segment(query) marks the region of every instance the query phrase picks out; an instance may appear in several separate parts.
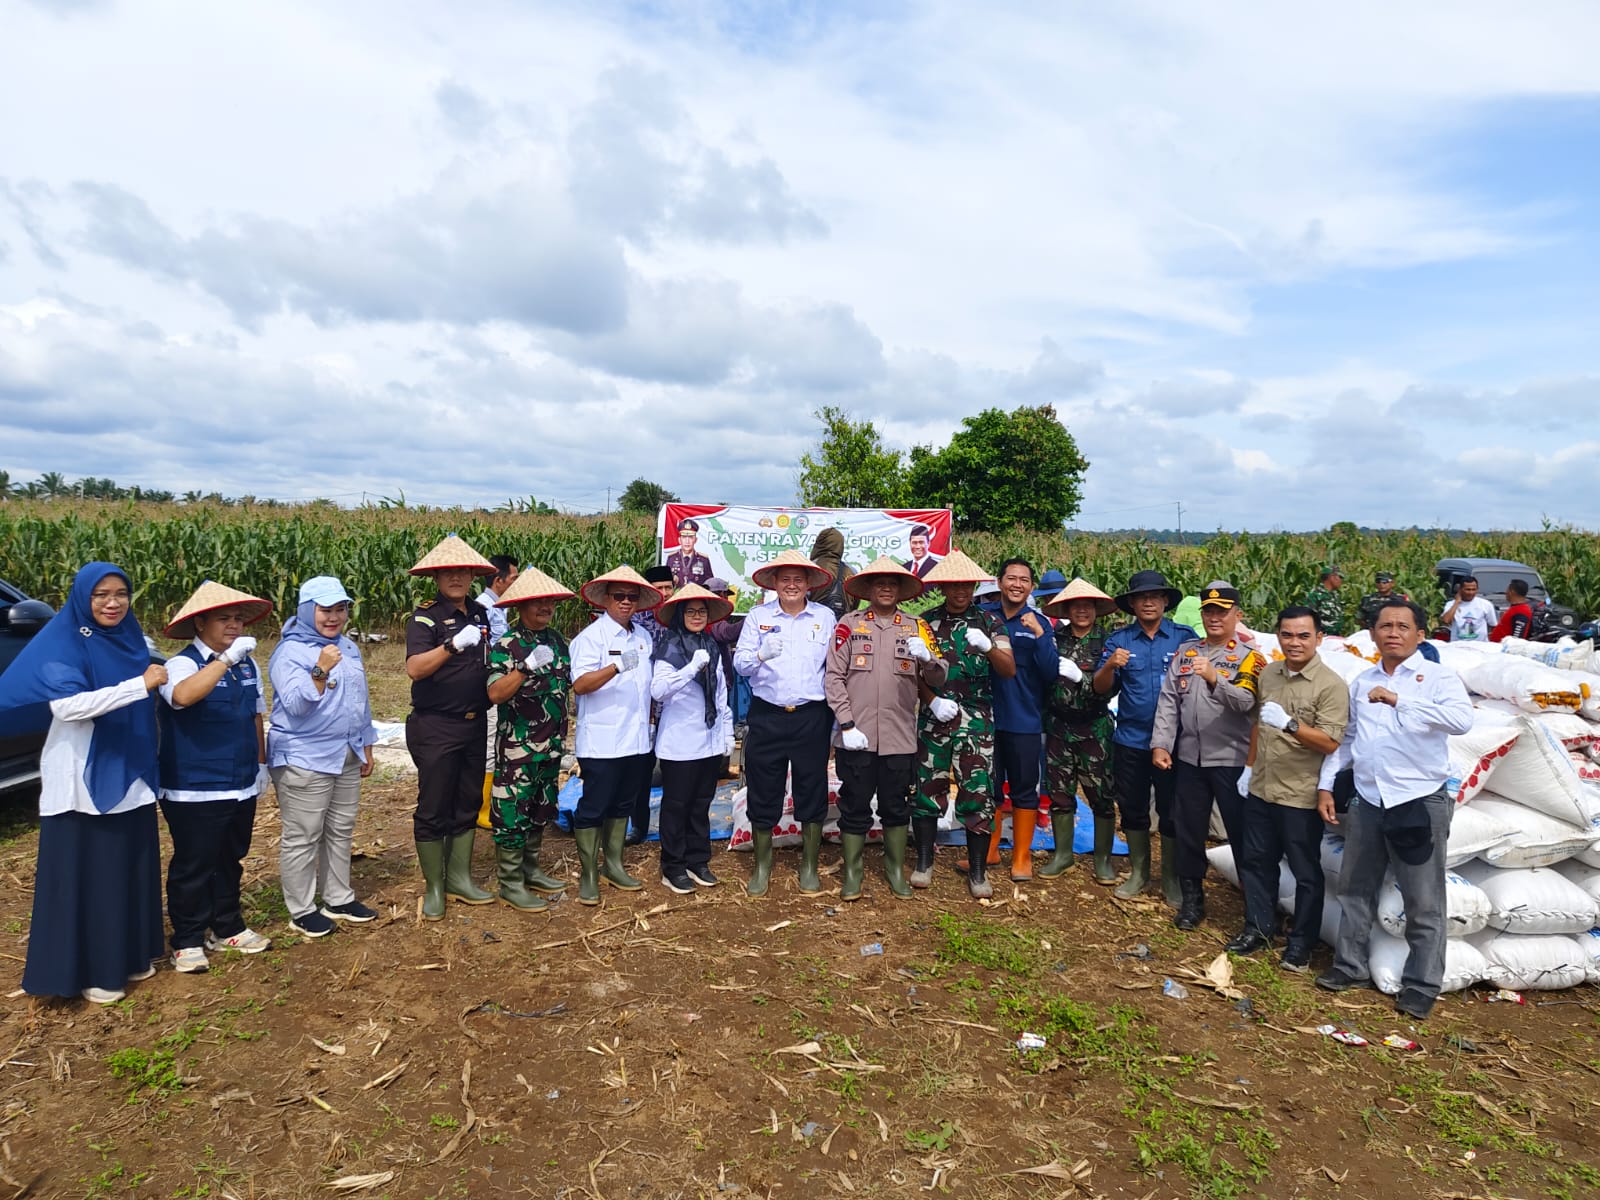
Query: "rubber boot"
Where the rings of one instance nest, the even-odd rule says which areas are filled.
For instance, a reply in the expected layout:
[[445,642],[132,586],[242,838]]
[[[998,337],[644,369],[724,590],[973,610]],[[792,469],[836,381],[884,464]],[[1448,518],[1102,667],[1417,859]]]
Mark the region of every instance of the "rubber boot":
[[1115,836],[1115,818],[1095,817],[1094,822],[1094,838],[1093,861],[1094,878],[1096,883],[1109,886],[1116,883],[1117,875],[1112,863],[1112,858]]
[[1053,855],[1047,863],[1038,870],[1039,877],[1052,878],[1067,872],[1074,864],[1073,842],[1076,812],[1059,812],[1053,807],[1050,814],[1051,829],[1055,847]]
[[819,854],[823,831],[821,822],[802,823],[802,856],[798,876],[798,889],[801,894],[810,895],[819,894],[823,891],[819,870]]
[[1202,880],[1185,878],[1178,881],[1180,892],[1180,904],[1172,923],[1179,929],[1187,931],[1195,928],[1205,920],[1205,904]]
[[967,875],[969,894],[975,899],[985,899],[993,897],[993,889],[986,877],[986,869],[989,846],[996,836],[995,832],[976,833],[968,829],[966,833],[968,862]]
[[423,918],[433,922],[444,918],[446,907],[444,888],[444,864],[445,844],[443,840],[415,842],[416,850],[425,883]]
[[522,873],[525,884],[539,892],[550,894],[560,893],[564,890],[564,883],[545,873],[539,866],[539,860],[545,829],[539,825],[528,830],[522,861]]
[[470,830],[445,839],[445,867],[444,888],[446,895],[464,903],[475,905],[492,903],[495,898],[493,894],[477,887],[472,878],[471,863],[476,831]]
[[522,847],[497,847],[498,877],[499,884],[498,895],[500,900],[521,911],[541,911],[547,907],[546,901],[536,893],[528,891],[523,879],[523,859],[524,851]]
[[602,830],[598,827],[576,827],[573,832],[580,864],[579,902],[587,907],[601,904],[598,880],[598,866]]
[[1012,860],[1010,878],[1018,882],[1031,880],[1033,875],[1031,846],[1038,815],[1035,809],[1014,809],[1012,814],[1013,830]]
[[910,884],[913,888],[922,889],[930,886],[933,874],[937,825],[937,817],[919,817],[913,819],[911,827],[916,850],[916,865],[910,877]]
[[908,825],[883,828],[883,845],[884,873],[891,891],[896,898],[912,898],[913,891],[906,879],[904,870],[909,831]]
[[1160,840],[1161,858],[1160,871],[1163,896],[1169,905],[1175,908],[1183,903],[1183,896],[1177,872],[1177,864],[1178,854],[1176,837],[1161,834]]
[[1141,895],[1148,884],[1151,860],[1149,831],[1125,831],[1124,836],[1129,848],[1130,875],[1113,893],[1117,898],[1132,899]]
[[621,890],[631,891],[643,889],[643,882],[628,874],[624,868],[624,844],[628,829],[628,819],[624,817],[606,821],[603,825],[603,856],[601,868],[601,875],[605,882]]
[[751,877],[746,886],[746,895],[753,897],[765,896],[768,892],[773,861],[772,830],[752,830],[752,839],[754,855],[754,864]]
[[841,901],[858,901],[862,895],[863,871],[863,858],[866,839],[865,835],[841,833],[842,856],[841,877]]
[[1001,814],[997,811],[993,819],[993,825],[986,854],[986,866],[994,866],[1000,864],[1000,851],[999,846],[1003,824]]

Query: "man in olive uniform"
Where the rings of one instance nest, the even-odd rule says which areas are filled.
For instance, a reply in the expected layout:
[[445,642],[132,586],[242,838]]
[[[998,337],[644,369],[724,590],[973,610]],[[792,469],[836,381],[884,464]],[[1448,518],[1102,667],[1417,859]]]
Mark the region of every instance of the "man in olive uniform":
[[992,781],[994,733],[991,671],[1009,679],[1016,672],[1008,632],[1000,620],[972,603],[976,584],[993,578],[961,551],[954,551],[931,568],[923,584],[942,590],[944,603],[921,616],[932,636],[939,657],[949,665],[946,680],[938,690],[923,684],[921,693],[924,704],[918,726],[917,787],[912,799],[912,829],[917,858],[910,881],[913,888],[925,888],[931,884],[938,819],[943,813],[953,781],[956,789],[955,811],[964,826],[968,852],[968,887],[973,898],[992,897],[992,887],[985,878],[986,859],[997,804]]
[[1317,613],[1324,633],[1329,636],[1342,636],[1345,622],[1343,604],[1337,593],[1342,586],[1342,573],[1337,568],[1329,567],[1322,570],[1319,576],[1319,586],[1308,593],[1305,599],[1305,605]]
[[905,899],[913,895],[903,873],[910,812],[909,803],[918,746],[916,729],[920,686],[937,690],[946,680],[947,664],[936,655],[932,632],[914,616],[901,612],[898,605],[922,594],[922,581],[886,555],[852,577],[847,586],[850,594],[869,602],[869,610],[848,617],[837,625],[826,656],[824,692],[840,729],[836,763],[840,779],[839,824],[843,853],[841,900],[852,901],[861,898],[863,854],[875,795],[883,834],[885,876],[894,895]]
[[406,744],[418,772],[418,795],[413,820],[415,843],[426,886],[423,914],[429,920],[443,919],[447,895],[469,904],[489,904],[495,897],[473,884],[470,871],[477,818],[482,805],[486,727],[489,620],[483,608],[467,599],[473,575],[494,575],[497,569],[462,539],[450,533],[410,570],[411,575],[432,577],[438,592],[434,600],[415,609],[406,626],[406,672],[412,683],[412,710],[406,721]]
[[1406,593],[1395,591],[1393,574],[1387,571],[1379,571],[1374,576],[1375,590],[1363,596],[1358,605],[1358,616],[1360,627],[1365,630],[1371,630],[1376,622],[1377,614],[1383,603],[1392,597],[1403,599],[1410,599]]

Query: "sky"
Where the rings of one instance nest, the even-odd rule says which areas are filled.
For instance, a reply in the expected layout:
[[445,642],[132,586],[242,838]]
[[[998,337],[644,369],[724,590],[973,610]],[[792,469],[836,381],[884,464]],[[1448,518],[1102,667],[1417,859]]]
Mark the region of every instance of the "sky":
[[1324,528],[1335,522],[1496,529],[1600,522],[1600,6],[1583,0],[1332,5],[744,0],[520,3],[0,0],[0,466],[16,484],[50,471],[180,491],[493,507],[514,497],[596,512],[639,476],[697,503],[793,504],[798,456],[816,444],[823,405],[873,422],[891,446],[944,445],[966,415],[1051,403],[1089,461],[1078,526],[1251,530]]

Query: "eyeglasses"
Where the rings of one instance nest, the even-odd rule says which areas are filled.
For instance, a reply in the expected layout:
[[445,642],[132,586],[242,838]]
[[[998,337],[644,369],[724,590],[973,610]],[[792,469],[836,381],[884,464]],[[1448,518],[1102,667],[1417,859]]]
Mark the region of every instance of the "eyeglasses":
[[116,602],[127,602],[130,598],[130,592],[126,589],[120,589],[113,591],[102,592],[98,591],[92,592],[90,596],[91,602],[100,604]]
[[610,591],[609,595],[611,599],[620,603],[636,603],[640,600],[641,593],[636,591],[632,592],[624,592]]
[[703,605],[697,605],[695,606],[686,606],[683,611],[685,616],[698,616],[705,617],[709,615],[707,607]]

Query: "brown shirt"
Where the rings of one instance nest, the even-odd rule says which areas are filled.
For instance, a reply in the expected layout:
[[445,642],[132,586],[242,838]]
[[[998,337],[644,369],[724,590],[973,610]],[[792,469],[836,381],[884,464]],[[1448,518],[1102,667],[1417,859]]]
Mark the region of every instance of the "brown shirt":
[[[1301,673],[1292,674],[1284,662],[1271,663],[1260,673],[1259,703],[1275,701],[1304,727],[1315,728],[1339,742],[1343,736],[1349,716],[1349,688],[1343,679],[1316,656]],[[1267,802],[1300,809],[1315,808],[1319,775],[1327,755],[1300,743],[1294,736],[1266,725],[1258,725],[1256,754],[1249,792]]]
[[[936,692],[946,680],[947,667],[926,624],[914,616],[897,611],[880,618],[868,611],[850,615],[836,626],[827,657],[824,680],[825,696],[840,724],[851,722],[867,736],[869,750],[880,755],[917,753],[918,677]],[[908,652],[909,640],[920,637],[933,655],[929,662],[920,662]]]

